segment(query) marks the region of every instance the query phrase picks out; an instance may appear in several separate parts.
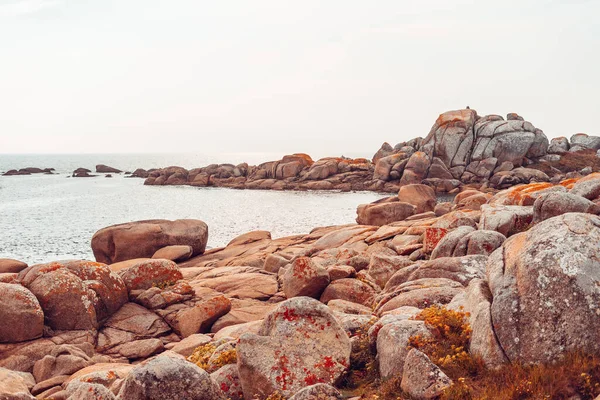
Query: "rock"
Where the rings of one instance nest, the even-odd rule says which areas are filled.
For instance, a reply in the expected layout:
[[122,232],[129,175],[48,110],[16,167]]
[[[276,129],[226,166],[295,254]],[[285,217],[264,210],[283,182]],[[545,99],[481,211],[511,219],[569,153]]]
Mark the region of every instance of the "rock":
[[381,147],[372,158],[372,163],[377,164],[380,159],[389,155],[393,154],[394,150],[394,149],[389,143],[385,142],[384,142]]
[[445,237],[448,231],[446,228],[434,227],[426,227],[424,231],[423,244],[423,252],[427,254],[431,254],[437,246],[440,241]]
[[600,197],[600,177],[595,177],[595,179],[587,179],[587,176],[586,179],[581,179],[576,182],[573,186],[570,191],[571,194],[580,196],[585,198],[589,200],[594,200]]
[[54,377],[38,383],[31,389],[31,394],[38,395],[54,387],[62,385],[69,377],[68,375],[59,375]]
[[119,173],[124,172],[118,169],[101,164],[97,165],[96,166],[96,172],[99,173]]
[[21,342],[35,339],[41,337],[43,332],[44,316],[42,309],[36,297],[30,291],[18,284],[14,284],[0,283],[0,316],[0,343]]
[[431,254],[431,260],[438,258],[445,257],[451,257],[453,254],[459,242],[466,236],[470,233],[475,232],[475,229],[469,226],[462,226],[453,230],[448,233],[439,241],[434,249]]
[[279,270],[289,264],[289,260],[275,253],[267,255],[263,268],[265,271],[273,273],[278,273]]
[[219,267],[199,274],[190,284],[195,288],[209,288],[234,298],[266,300],[273,296],[278,290],[278,284],[276,276],[256,268],[250,267],[235,267]]
[[148,289],[156,285],[167,286],[173,284],[182,278],[182,274],[177,266],[173,261],[165,260],[150,260],[143,261],[125,269],[120,271],[119,275],[125,284],[128,291],[144,289]]
[[231,311],[217,320],[213,325],[211,329],[211,332],[215,333],[228,326],[243,324],[249,322],[261,320],[265,318],[267,314],[271,312],[276,306],[275,304],[266,304],[258,301],[254,302],[249,305],[240,307],[232,307]]
[[533,207],[510,206],[490,205],[483,205],[481,209],[480,229],[497,231],[507,237],[520,232],[524,231],[528,229],[533,220]]
[[331,386],[323,383],[319,383],[305,388],[301,390],[289,399],[292,400],[342,400],[343,398],[341,394],[338,390]]
[[437,399],[447,389],[453,384],[452,380],[432,362],[427,355],[416,349],[411,349],[406,358],[402,377],[401,386],[402,390],[412,398],[416,400],[422,400]]
[[18,273],[24,269],[28,267],[28,265],[27,264],[17,260],[8,259],[4,259],[0,258],[0,274],[3,273]]
[[334,300],[343,300],[369,307],[373,305],[376,292],[371,286],[357,279],[340,279],[330,283],[323,293],[320,299],[321,302],[327,304]]
[[229,364],[222,367],[210,375],[212,380],[215,384],[227,398],[229,400],[244,400],[244,397],[239,376],[237,365],[233,364]]
[[138,340],[158,337],[171,331],[169,327],[158,315],[134,303],[126,303],[121,309],[105,322],[104,326],[99,332],[98,337],[97,350],[103,352],[123,344]]
[[591,149],[596,150],[600,149],[600,137],[596,136],[592,136],[582,133],[577,133],[579,134],[572,135],[570,139],[571,146],[578,146],[585,149]]
[[538,223],[547,219],[570,212],[587,213],[597,214],[600,210],[599,206],[589,200],[575,194],[569,193],[552,192],[541,195],[537,198],[533,206],[533,223]]
[[437,203],[434,209],[434,212],[436,216],[441,216],[447,214],[452,211],[452,207],[453,207],[452,203],[448,202]]
[[315,298],[319,298],[322,293],[330,282],[329,274],[326,269],[317,264],[307,257],[300,257],[295,260],[283,275],[283,290],[287,298],[302,296],[306,296]]
[[345,300],[337,299],[327,301],[327,305],[331,310],[346,314],[365,315],[372,315],[372,309],[363,305]]
[[109,264],[135,258],[151,258],[155,252],[164,247],[174,245],[187,245],[192,247],[194,256],[204,253],[208,237],[208,227],[203,221],[187,219],[174,221],[162,220],[151,220],[134,222],[107,227],[95,233],[92,239],[92,248],[97,261]]
[[157,311],[178,335],[184,338],[197,333],[206,333],[210,331],[213,324],[221,317],[227,314],[231,309],[231,301],[223,295],[217,295],[206,298],[197,298],[183,304],[174,304],[162,310]]
[[415,213],[422,213],[434,210],[437,202],[436,196],[434,190],[428,186],[420,184],[410,184],[399,187],[398,198],[400,202],[404,202],[415,205],[416,207]]
[[570,147],[568,139],[565,137],[558,137],[552,139],[548,148],[548,153],[553,154],[564,154],[568,152]]
[[89,366],[80,370],[72,375],[64,382],[63,386],[72,390],[76,389],[82,383],[99,384],[118,392],[118,388],[124,379],[135,366],[128,364],[110,362],[112,363],[100,363]]
[[488,256],[495,250],[503,244],[507,237],[496,231],[478,230],[477,231],[473,231],[464,236],[458,243],[452,253],[453,257],[459,257],[469,255],[483,255]]
[[97,175],[91,175],[90,172],[92,172],[88,169],[83,168],[79,168],[75,170],[74,170],[72,174],[73,177],[93,177]]
[[410,350],[409,343],[409,339],[414,336],[419,336],[423,338],[432,338],[431,334],[425,325],[423,321],[411,320],[403,320],[385,325],[380,329],[377,335],[377,351],[379,362],[379,371],[382,379],[387,379],[403,375],[406,358]]
[[471,153],[474,139],[473,127],[477,119],[477,113],[473,110],[466,110],[449,111],[440,115],[431,129],[427,137],[423,140],[422,149],[426,153],[431,157],[437,157],[449,168],[460,166],[466,166]]
[[[417,264],[417,268],[409,272],[405,279],[405,283],[419,279],[428,278],[442,278],[452,280],[466,286],[473,278],[483,278],[485,275],[487,257],[483,255],[469,255],[465,256],[443,257]],[[390,285],[397,280],[395,275],[389,282]],[[389,285],[387,285],[385,290],[389,292]]]
[[414,263],[408,257],[402,256],[390,256],[380,253],[372,254],[368,270],[368,274],[370,275],[380,288],[383,288],[391,277],[399,270]]
[[156,251],[152,257],[154,259],[165,259],[170,260],[175,262],[188,260],[192,256],[193,252],[193,248],[188,245],[174,245],[172,246],[167,246]]
[[46,324],[55,330],[80,330],[95,329],[98,323],[95,305],[98,298],[97,294],[82,280],[63,264],[57,263],[51,263],[32,266],[20,272],[19,277],[20,282],[35,295],[44,312]]
[[211,380],[210,375],[195,365],[185,360],[163,356],[159,356],[132,369],[125,381],[119,393],[119,398],[130,400],[218,400],[223,398]]
[[0,368],[0,399],[5,400],[36,400],[31,394],[30,389],[35,385],[35,381],[32,375],[28,373],[13,371],[4,368]]
[[[462,297],[463,311],[469,313],[468,320],[472,330],[471,339],[469,345],[469,352],[480,357],[489,369],[494,369],[499,368],[508,361],[499,344],[492,325],[491,308],[492,295],[486,281],[475,277],[469,284]],[[452,302],[461,297],[460,293]],[[449,304],[447,308],[452,308]]]
[[93,363],[91,358],[94,353],[94,349],[91,344],[81,345],[70,345],[67,344],[54,347],[50,353],[34,364],[33,371],[33,375],[38,383],[60,375],[70,375],[84,368],[89,366]]
[[124,304],[128,301],[127,289],[124,283],[118,275],[112,272],[109,267],[101,263],[83,260],[76,260],[63,262],[62,265],[78,277],[90,289],[96,294],[93,300],[94,307],[96,311],[96,317],[98,322],[102,322],[118,310]]
[[416,208],[413,204],[395,201],[397,202],[379,203],[377,202],[365,205],[360,205],[357,210],[358,216],[356,220],[358,224],[365,225],[371,225],[380,226],[387,225],[393,222],[405,220],[406,218],[415,214],[416,212]]
[[488,262],[487,275],[493,297],[491,311],[494,330],[504,352],[511,362],[537,363],[551,361],[568,351],[584,349],[588,354],[600,354],[600,287],[597,283],[600,279],[599,252],[597,244],[600,239],[600,218],[591,214],[568,213],[541,222],[528,231],[508,239],[501,248],[494,252]]
[[321,383],[334,383],[338,381],[349,366],[351,347],[349,338],[329,309],[317,301],[307,297],[296,297],[280,304],[278,308],[265,319],[258,335],[246,334],[240,337],[237,347],[239,373],[245,398],[249,399],[255,396],[268,396],[279,390],[283,396],[290,397],[306,386]]
[[113,393],[104,386],[103,385],[87,383],[83,383],[76,386],[78,387],[66,391],[70,394],[67,400],[115,400],[116,398]]
[[375,310],[377,315],[383,315],[391,311],[399,308],[408,306],[423,309],[435,305],[444,305],[450,303],[455,296],[463,291],[463,287],[460,283],[451,281],[443,278],[423,278],[418,281],[408,282],[399,286],[391,293],[387,295],[380,301]]
[[430,159],[426,153],[419,151],[411,155],[404,169],[404,172],[400,181],[400,185],[404,185],[417,183],[421,183],[426,177],[431,163]]
[[212,341],[212,337],[202,334],[193,334],[176,343],[171,346],[167,346],[168,349],[172,351],[185,357],[189,357],[194,351],[198,347],[206,344]]

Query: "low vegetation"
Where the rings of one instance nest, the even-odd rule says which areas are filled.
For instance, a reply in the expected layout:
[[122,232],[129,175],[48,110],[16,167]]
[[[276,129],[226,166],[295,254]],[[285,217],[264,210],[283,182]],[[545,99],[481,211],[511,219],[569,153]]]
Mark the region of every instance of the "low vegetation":
[[[468,314],[460,311],[454,311],[438,306],[432,306],[423,311],[414,318],[423,321],[432,333],[433,338],[424,338],[416,335],[410,339],[410,346],[421,350],[455,382],[443,395],[441,400],[565,400],[570,399],[593,400],[600,394],[600,358],[587,355],[580,352],[566,354],[560,361],[545,365],[532,365],[508,364],[496,370],[487,369],[483,361],[467,352],[472,330],[467,322]],[[400,388],[400,376],[383,382],[378,377],[374,354],[371,353],[366,335],[358,337],[358,343],[353,353],[351,370],[345,383],[346,393],[363,399],[384,400],[410,399]],[[367,332],[372,323],[364,328]]]

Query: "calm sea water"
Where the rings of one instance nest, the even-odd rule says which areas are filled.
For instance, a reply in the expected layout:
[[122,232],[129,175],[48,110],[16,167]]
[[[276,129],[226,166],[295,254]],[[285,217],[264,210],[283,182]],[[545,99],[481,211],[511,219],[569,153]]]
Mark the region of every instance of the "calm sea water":
[[191,168],[219,162],[243,162],[258,163],[278,158],[282,155],[264,154],[232,154],[209,156],[199,154],[177,155],[0,155],[0,171],[29,167],[54,167],[59,174],[0,177],[0,258],[16,258],[31,264],[69,258],[92,258],[90,242],[94,233],[105,226],[137,220],[160,218],[168,219],[191,218],[204,220],[209,225],[209,247],[223,246],[237,235],[256,229],[270,230],[273,237],[307,233],[314,227],[350,223],[354,222],[357,204],[374,201],[384,195],[366,192],[348,193],[324,192],[290,192],[237,190],[218,188],[167,187],[143,186],[143,180],[116,175],[112,178],[106,178],[102,175],[94,178],[70,178],[70,173],[79,166],[94,170],[95,165],[101,163],[121,169],[131,171],[139,167],[147,169],[175,165]]

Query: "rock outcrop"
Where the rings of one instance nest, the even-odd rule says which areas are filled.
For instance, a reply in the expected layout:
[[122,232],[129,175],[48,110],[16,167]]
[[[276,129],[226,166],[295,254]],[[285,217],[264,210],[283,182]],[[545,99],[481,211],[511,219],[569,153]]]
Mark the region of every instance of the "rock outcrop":
[[137,258],[150,258],[160,249],[168,246],[179,245],[186,245],[192,247],[192,256],[202,254],[205,250],[208,238],[208,227],[203,221],[187,219],[171,221],[165,220],[151,220],[134,222],[107,227],[95,233],[92,239],[92,250],[97,261],[109,264]]

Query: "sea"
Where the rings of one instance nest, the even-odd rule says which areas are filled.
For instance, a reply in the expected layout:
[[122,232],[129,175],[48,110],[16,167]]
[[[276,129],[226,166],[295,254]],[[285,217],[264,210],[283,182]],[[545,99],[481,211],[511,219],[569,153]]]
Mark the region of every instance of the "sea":
[[0,176],[0,258],[11,258],[34,264],[67,259],[93,259],[90,243],[95,231],[110,225],[146,219],[200,219],[207,223],[209,228],[208,247],[222,247],[238,235],[254,230],[266,230],[271,232],[273,238],[309,233],[315,227],[355,223],[357,205],[374,201],[386,195],[370,192],[348,192],[319,191],[309,192],[242,190],[222,188],[202,188],[183,186],[144,186],[141,178],[128,178],[123,174],[113,174],[111,179],[102,174],[92,178],[72,178],[72,171],[81,167],[95,171],[96,164],[103,164],[126,171],[164,167],[175,165],[190,168],[200,167],[215,163],[236,163],[247,162],[255,165],[266,161],[280,159],[283,154],[267,153],[232,153],[228,154],[58,154],[0,155],[0,174],[9,170],[29,167],[52,168],[56,170],[54,175],[37,174],[22,176]]

